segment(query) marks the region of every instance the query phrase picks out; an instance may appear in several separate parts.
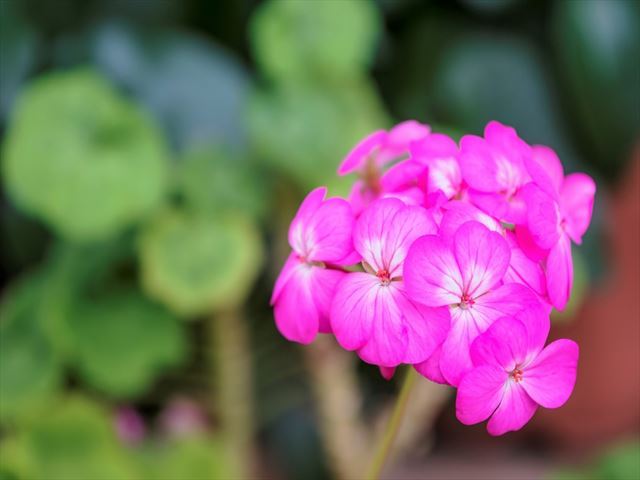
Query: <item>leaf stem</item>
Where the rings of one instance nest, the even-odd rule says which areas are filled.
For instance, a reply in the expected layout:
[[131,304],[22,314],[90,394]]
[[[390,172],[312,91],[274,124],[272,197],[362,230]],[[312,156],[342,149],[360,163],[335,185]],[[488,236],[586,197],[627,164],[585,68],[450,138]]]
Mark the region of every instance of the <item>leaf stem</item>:
[[417,378],[417,374],[414,368],[409,366],[406,373],[391,416],[372,462],[366,476],[366,480],[378,480],[392,449],[393,444],[401,425],[411,392]]

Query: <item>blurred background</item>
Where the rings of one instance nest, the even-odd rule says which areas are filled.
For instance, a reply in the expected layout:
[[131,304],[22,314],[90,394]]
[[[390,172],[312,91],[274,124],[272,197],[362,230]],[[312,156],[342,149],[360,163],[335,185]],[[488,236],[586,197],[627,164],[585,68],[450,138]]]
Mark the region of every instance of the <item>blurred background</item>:
[[491,439],[482,426],[464,427],[455,420],[453,390],[421,380],[414,392],[384,477],[427,479],[639,479],[640,469],[640,3],[632,0],[286,0],[0,0],[0,130],[2,165],[0,200],[2,291],[0,314],[0,480],[49,480],[361,479],[397,392],[398,380],[384,381],[376,369],[339,350],[327,336],[304,348],[287,342],[277,333],[268,303],[273,283],[287,253],[286,230],[300,200],[314,185],[328,185],[332,194],[345,194],[352,179],[337,179],[335,169],[350,147],[368,132],[411,117],[458,138],[464,131],[479,134],[491,118],[515,126],[525,141],[553,146],[568,171],[585,171],[596,178],[598,188],[593,222],[583,246],[574,249],[576,280],[569,309],[553,316],[553,337],[573,337],[582,349],[575,394],[561,410],[541,411],[523,431]]

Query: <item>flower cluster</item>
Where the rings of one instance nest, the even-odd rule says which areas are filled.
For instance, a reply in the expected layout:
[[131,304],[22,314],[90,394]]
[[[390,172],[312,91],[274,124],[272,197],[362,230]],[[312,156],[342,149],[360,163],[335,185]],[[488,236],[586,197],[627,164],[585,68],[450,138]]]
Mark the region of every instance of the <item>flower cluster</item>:
[[356,173],[358,177],[348,198],[326,198],[326,188],[314,189],[304,200],[290,226],[289,239],[292,251],[276,283],[272,298],[277,327],[287,339],[305,344],[313,341],[318,332],[333,334],[340,345],[370,364],[379,365],[382,375],[389,379],[399,364],[410,364],[427,379],[457,387],[457,417],[467,425],[489,420],[487,428],[493,436],[519,429],[530,420],[538,406],[555,409],[568,401],[576,379],[578,347],[572,340],[557,340],[546,346],[551,308],[564,309],[570,295],[573,279],[571,242],[579,244],[591,220],[595,191],[594,181],[584,173],[565,175],[558,157],[550,148],[525,144],[514,129],[494,121],[486,126],[483,137],[467,135],[458,142],[417,122],[408,120],[387,131],[377,131],[365,138],[347,156],[337,171],[341,175]]

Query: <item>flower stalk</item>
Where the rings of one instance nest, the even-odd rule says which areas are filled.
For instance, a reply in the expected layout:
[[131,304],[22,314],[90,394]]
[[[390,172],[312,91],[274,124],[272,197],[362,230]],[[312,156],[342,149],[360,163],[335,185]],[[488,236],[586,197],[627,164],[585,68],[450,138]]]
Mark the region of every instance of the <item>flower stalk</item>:
[[407,367],[406,373],[392,413],[366,476],[366,480],[378,480],[389,457],[392,451],[394,441],[400,429],[409,400],[411,392],[416,382],[417,376],[415,369],[411,367]]

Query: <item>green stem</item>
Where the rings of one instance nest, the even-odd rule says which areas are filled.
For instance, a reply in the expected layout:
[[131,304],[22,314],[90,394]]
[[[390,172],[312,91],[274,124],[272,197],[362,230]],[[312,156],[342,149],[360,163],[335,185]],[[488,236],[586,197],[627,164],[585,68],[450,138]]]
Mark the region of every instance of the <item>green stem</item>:
[[378,480],[388,457],[391,452],[394,441],[401,425],[411,391],[417,378],[417,374],[414,368],[408,367],[404,380],[390,419],[371,465],[366,476],[366,480]]
[[252,374],[250,360],[249,334],[242,310],[238,308],[215,313],[211,319],[211,337],[214,352],[211,357],[212,367],[215,377],[212,394],[222,425],[221,430],[225,438],[226,457],[236,478],[248,478],[252,475],[253,435]]

